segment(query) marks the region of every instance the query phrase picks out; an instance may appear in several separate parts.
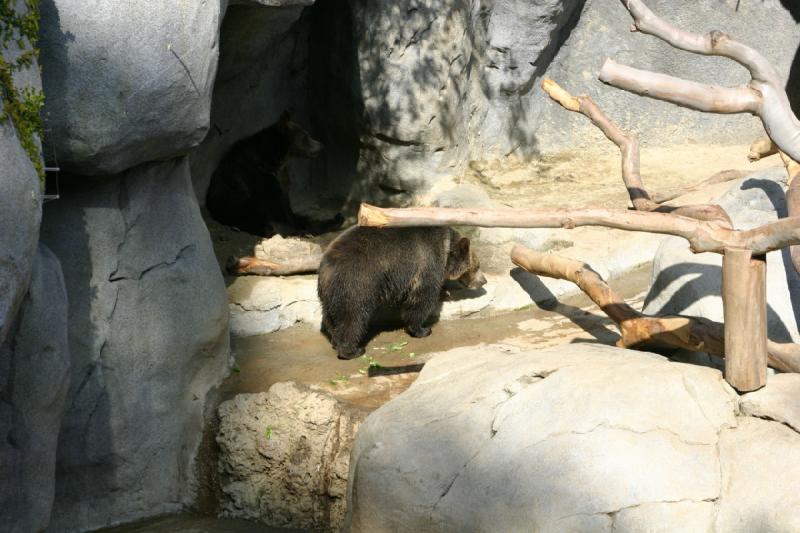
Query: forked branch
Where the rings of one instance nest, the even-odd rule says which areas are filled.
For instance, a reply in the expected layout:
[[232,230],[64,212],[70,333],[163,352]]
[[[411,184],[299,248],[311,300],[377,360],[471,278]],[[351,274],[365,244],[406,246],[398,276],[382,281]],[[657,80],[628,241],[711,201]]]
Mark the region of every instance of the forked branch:
[[644,186],[640,172],[640,157],[638,137],[634,134],[626,133],[610,120],[591,98],[585,95],[573,96],[551,79],[545,78],[541,84],[544,91],[564,108],[585,115],[610,140],[619,148],[622,158],[622,178],[634,208],[639,211],[649,211],[674,214],[696,219],[713,221],[723,227],[732,228],[732,224],[727,213],[718,205],[665,206],[653,201]]
[[778,147],[796,161],[800,161],[800,122],[792,111],[786,94],[775,70],[760,53],[716,30],[702,35],[678,29],[656,15],[640,0],[622,0],[623,4],[634,19],[634,29],[658,37],[676,48],[694,53],[726,57],[739,63],[749,70],[752,79],[748,85],[734,88],[711,86],[649,71],[637,69],[620,64],[608,59],[601,69],[598,79],[615,87],[701,111],[719,113],[750,113],[759,116],[768,134]]

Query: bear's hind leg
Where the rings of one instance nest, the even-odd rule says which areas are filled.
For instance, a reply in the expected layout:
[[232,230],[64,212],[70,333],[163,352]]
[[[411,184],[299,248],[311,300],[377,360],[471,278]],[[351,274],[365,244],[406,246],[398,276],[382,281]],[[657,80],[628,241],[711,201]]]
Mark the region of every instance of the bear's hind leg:
[[332,334],[334,327],[327,313],[323,310],[323,315],[321,323],[320,331],[330,342],[333,348],[336,349],[336,347],[334,344]]
[[401,308],[401,317],[406,326],[406,330],[411,336],[419,338],[427,336],[431,334],[431,328],[425,324],[433,313],[437,306],[440,294],[440,288],[436,286],[422,287],[412,292]]
[[330,326],[331,342],[337,351],[339,359],[352,359],[365,354],[364,339],[367,332],[372,309],[364,305],[360,305],[356,302],[350,302],[346,307],[340,310],[336,323]]

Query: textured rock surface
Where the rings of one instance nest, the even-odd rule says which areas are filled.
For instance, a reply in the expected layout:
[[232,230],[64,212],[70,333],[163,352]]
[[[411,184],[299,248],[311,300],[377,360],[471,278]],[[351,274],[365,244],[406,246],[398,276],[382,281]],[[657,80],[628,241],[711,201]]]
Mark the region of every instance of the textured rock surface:
[[62,168],[81,174],[115,173],[144,162],[177,156],[203,140],[209,125],[211,94],[217,65],[220,1],[187,2],[181,6],[145,0],[101,2],[75,2],[67,0],[43,1],[40,45],[44,88],[47,95],[45,110],[51,131],[50,138]]
[[49,521],[55,490],[56,452],[60,426],[69,380],[70,359],[67,337],[67,297],[60,265],[55,256],[43,246],[39,246],[35,259],[30,285],[17,318],[0,350],[0,530],[21,533],[44,530]]
[[[720,322],[724,321],[721,293],[721,255],[709,253],[692,254],[685,240],[671,237],[664,240],[655,255],[651,280],[651,287],[645,302],[644,312],[650,314],[682,314],[705,317]],[[781,167],[757,173],[742,181],[735,182],[728,191],[716,200],[729,214],[736,229],[748,229],[776,220],[779,216],[786,216],[786,206],[783,191],[785,187],[785,171]],[[798,314],[800,310],[800,278],[792,268],[787,249],[767,254],[767,274],[768,332],[771,339],[777,341],[800,341]]]
[[199,439],[205,395],[228,371],[227,309],[224,285],[191,188],[187,161],[183,158],[142,166],[120,175],[91,179],[81,176],[62,181],[61,199],[46,205],[41,237],[61,259],[69,298],[69,326],[72,378],[59,444],[56,500],[51,525],[52,531],[80,530],[176,510],[188,501],[192,488],[192,462]]
[[777,421],[782,423],[800,432],[800,374],[777,374],[769,377],[769,386],[744,396],[740,405],[742,413],[751,416]]
[[299,257],[312,257],[321,259],[322,253],[322,249],[320,245],[304,239],[296,238],[284,238],[278,234],[268,239],[263,239],[254,247],[254,256],[260,258],[270,260],[279,263],[283,263],[288,262]]
[[13,321],[28,287],[38,236],[41,213],[40,187],[37,174],[27,154],[20,145],[13,127],[8,121],[0,125],[0,157],[4,161],[0,166],[0,343],[5,336]]
[[[538,86],[542,76],[553,77],[572,93],[589,93],[622,128],[641,131],[643,144],[708,143],[747,143],[763,131],[757,119],[747,115],[723,116],[698,113],[602,85],[595,77],[606,58],[707,83],[736,86],[748,80],[746,74],[735,62],[677,51],[655,38],[628,31],[632,19],[618,0],[525,1],[509,0],[476,4],[454,0],[406,0],[389,4],[354,0],[318,4],[311,13],[327,11],[325,30],[312,24],[312,42],[326,43],[332,57],[327,71],[311,61],[309,75],[336,71],[330,85],[311,86],[310,110],[321,142],[335,146],[311,172],[316,183],[349,182],[354,171],[359,177],[348,200],[368,198],[376,202],[402,204],[416,201],[439,182],[459,173],[468,161],[514,161],[536,154],[575,156],[588,149],[607,146],[607,140],[587,120],[552,103]],[[757,48],[785,75],[800,41],[800,29],[778,0],[754,3],[706,0],[685,5],[665,0],[653,0],[647,4],[662,17],[684,29],[702,32],[718,28]],[[333,119],[319,118],[335,112],[339,131],[331,127]],[[334,154],[353,154],[340,157],[337,166],[328,160]]]
[[[0,342],[1,344],[17,313],[22,300],[27,290],[36,249],[41,213],[40,183],[35,169],[28,155],[21,145],[16,131],[10,120],[5,119],[0,122],[0,207]],[[32,67],[14,73],[14,84],[20,90],[27,88],[40,88],[38,69],[35,62]],[[7,61],[15,60],[20,51],[13,41],[7,50],[0,45],[0,52]],[[0,115],[4,112],[3,102],[0,98]],[[16,8],[21,11],[21,1]]]
[[247,276],[236,278],[228,288],[231,334],[235,336],[250,336],[273,332],[289,327],[298,322],[319,323],[321,316],[321,310],[317,294],[317,276],[293,276],[285,278]]
[[274,384],[267,393],[241,394],[219,407],[220,426],[217,438],[220,449],[219,471],[224,499],[222,505],[224,515],[261,521],[271,525],[305,529],[342,530],[346,507],[345,499],[350,452],[355,434],[367,412],[340,402],[329,393],[289,382]]
[[[418,380],[405,392],[370,415],[359,430],[352,456],[349,492],[352,504],[348,517],[353,531],[486,531],[657,531],[668,530],[717,531],[792,530],[800,519],[800,480],[794,468],[800,455],[800,434],[784,425],[739,414],[739,399],[717,370],[671,362],[657,355],[596,345],[566,345],[538,351],[522,351],[506,344],[455,349],[429,359]],[[783,409],[796,409],[796,405],[783,403]]]

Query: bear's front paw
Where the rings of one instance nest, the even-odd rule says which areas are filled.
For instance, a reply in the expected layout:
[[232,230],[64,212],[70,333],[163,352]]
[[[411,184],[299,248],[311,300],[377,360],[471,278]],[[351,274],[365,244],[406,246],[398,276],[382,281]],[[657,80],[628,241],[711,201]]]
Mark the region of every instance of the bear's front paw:
[[339,359],[347,360],[357,358],[365,353],[365,347],[359,347],[353,350],[343,351],[339,351],[337,355]]
[[420,327],[414,329],[408,328],[408,332],[412,337],[419,338],[426,337],[430,335],[433,330],[429,327]]

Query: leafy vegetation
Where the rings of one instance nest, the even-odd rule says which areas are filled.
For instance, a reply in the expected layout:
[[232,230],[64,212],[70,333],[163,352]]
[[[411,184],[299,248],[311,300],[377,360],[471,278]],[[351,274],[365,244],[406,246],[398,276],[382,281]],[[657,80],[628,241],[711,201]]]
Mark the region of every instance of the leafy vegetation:
[[[40,15],[39,0],[24,0],[24,10],[21,14],[16,8],[18,2],[14,0],[0,0],[0,96],[3,106],[0,116],[0,124],[10,119],[16,130],[21,144],[31,160],[40,178],[44,180],[44,170],[36,137],[41,138],[42,130],[40,111],[44,103],[44,96],[41,90],[28,87],[21,90],[16,87],[14,81],[14,73],[27,69],[32,67],[39,54],[39,50],[37,46]],[[11,45],[18,47],[20,52],[15,60],[6,59],[7,53]]]

